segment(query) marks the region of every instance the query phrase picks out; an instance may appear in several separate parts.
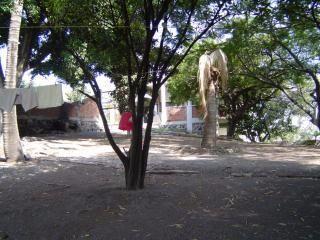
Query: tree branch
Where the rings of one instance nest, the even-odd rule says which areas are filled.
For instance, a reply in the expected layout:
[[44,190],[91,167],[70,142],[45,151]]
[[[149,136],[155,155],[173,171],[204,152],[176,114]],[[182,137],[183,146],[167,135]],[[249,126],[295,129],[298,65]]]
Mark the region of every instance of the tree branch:
[[[210,22],[204,30],[193,40],[184,53],[176,63],[173,67],[172,69],[167,75],[161,82],[160,84],[162,85],[163,84],[173,75],[180,64],[185,58],[189,52],[198,40],[200,40],[209,30],[209,29],[222,19],[226,17],[226,15],[225,15],[221,17],[219,15],[222,8],[225,3],[225,1],[219,5],[217,10],[214,16]],[[160,77],[161,79],[163,75],[169,64],[169,62],[167,62],[162,68],[161,72],[162,72]]]
[[172,59],[175,55],[177,51],[186,40],[185,38],[189,27],[190,27],[191,18],[192,18],[195,9],[196,3],[195,5],[196,1],[192,1],[190,8],[190,13],[189,13],[187,21],[185,26],[183,30],[182,31],[181,37],[179,39],[176,45],[172,51],[171,51],[170,55],[166,61],[164,65],[165,69],[168,66]]
[[[315,85],[315,92],[316,96],[315,98],[317,105],[318,110],[320,110],[320,83],[318,78],[316,74],[310,68],[306,67],[296,54],[287,46],[282,42],[275,38],[275,41],[280,44],[279,45],[285,49],[294,60],[305,72],[305,73],[309,75],[313,81]],[[317,124],[316,124],[319,128],[320,120],[320,112],[318,115],[315,120],[315,116],[309,111],[304,110],[306,109],[301,109],[312,118],[313,122],[317,121]],[[300,109],[302,108],[298,106]]]
[[97,102],[97,99],[94,97],[88,94],[81,90],[76,90],[87,97],[95,102]]
[[100,116],[101,116],[105,131],[108,140],[110,144],[124,165],[124,166],[128,166],[128,159],[127,157],[121,150],[114,140],[113,136],[109,128],[109,126],[106,118],[104,112],[101,101],[101,92],[99,87],[94,76],[90,70],[87,66],[85,62],[76,52],[69,48],[67,48],[67,51],[70,52],[77,62],[85,74],[90,85],[95,95],[95,101],[99,110]]
[[316,25],[319,31],[320,29],[320,21],[317,17],[316,14],[315,9],[317,9],[317,5],[320,3],[318,1],[314,1],[311,7],[311,12],[312,18]]
[[[145,1],[145,13],[146,11],[145,18],[145,24],[146,36],[144,54],[142,60],[141,68],[139,70],[137,76],[138,81],[142,76],[143,75],[147,75],[142,78],[141,86],[145,86],[148,80],[149,76],[149,60],[152,43],[154,35],[158,28],[158,26],[160,22],[163,18],[169,7],[171,1],[169,0],[165,0],[158,14],[156,19],[154,19],[150,18],[154,15],[150,15],[150,8],[154,9],[153,8],[152,5],[152,1],[149,1],[149,6],[146,0]],[[152,27],[150,30],[150,24],[152,21]],[[145,88],[140,90],[145,91]]]
[[311,108],[313,108],[312,104],[309,103],[311,102],[308,102],[304,96],[304,92],[303,94],[302,89],[300,86],[298,86],[299,92],[303,102],[308,106]]
[[127,7],[126,0],[121,0],[121,6],[122,12],[124,16],[125,24],[125,36],[126,42],[128,49],[132,53],[133,57],[135,60],[137,68],[139,68],[139,61],[135,50],[133,38],[131,32],[131,26],[128,13]]
[[258,75],[252,74],[246,74],[246,75],[256,79],[257,80],[263,82],[272,86],[278,89],[285,94],[288,99],[300,109],[304,112],[310,117],[313,119],[313,115],[312,112],[304,108],[298,101],[291,97],[288,93],[281,85],[277,84],[270,80],[271,79],[266,80],[263,78],[256,76]]
[[152,77],[153,84],[154,86],[158,85],[157,79],[156,77],[158,72],[161,59],[163,52],[164,42],[167,31],[168,17],[165,17],[164,20],[162,33],[159,47],[156,61],[152,69],[153,70]]

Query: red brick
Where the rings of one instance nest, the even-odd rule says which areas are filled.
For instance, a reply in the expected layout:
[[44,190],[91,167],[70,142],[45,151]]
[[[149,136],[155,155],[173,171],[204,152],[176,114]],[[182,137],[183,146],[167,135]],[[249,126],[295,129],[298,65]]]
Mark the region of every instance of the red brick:
[[167,118],[169,122],[172,121],[186,121],[186,107],[184,106],[168,106],[167,109],[167,114],[168,118]]

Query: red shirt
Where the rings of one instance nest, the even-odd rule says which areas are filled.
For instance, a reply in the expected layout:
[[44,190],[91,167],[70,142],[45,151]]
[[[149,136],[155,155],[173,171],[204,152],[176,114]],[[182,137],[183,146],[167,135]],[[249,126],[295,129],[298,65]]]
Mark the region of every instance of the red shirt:
[[133,128],[132,116],[131,112],[124,112],[121,116],[120,122],[119,125],[119,129],[122,130],[131,131]]

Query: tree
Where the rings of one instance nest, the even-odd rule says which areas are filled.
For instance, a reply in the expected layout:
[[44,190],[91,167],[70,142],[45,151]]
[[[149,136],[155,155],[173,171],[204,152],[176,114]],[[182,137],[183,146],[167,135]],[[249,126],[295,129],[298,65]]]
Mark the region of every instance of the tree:
[[[228,121],[228,135],[233,136],[237,131],[237,127],[244,128],[250,125],[244,125],[240,122],[250,115],[255,116],[260,110],[256,107],[262,102],[267,102],[279,96],[279,90],[283,94],[303,112],[308,115],[311,121],[316,125],[319,118],[319,87],[319,44],[313,44],[319,41],[319,2],[310,0],[304,1],[276,1],[243,1],[238,5],[240,18],[235,18],[227,24],[223,25],[220,34],[227,36],[224,43],[219,46],[228,55],[230,72],[229,90],[223,97],[224,103],[221,110],[226,113]],[[197,64],[187,58],[179,72],[169,84],[169,90],[174,101],[183,102],[190,95],[195,96],[196,82],[194,78],[195,72],[191,66]],[[211,44],[211,48],[217,47]],[[285,105],[290,108],[290,104]]]
[[[22,80],[23,74],[28,70],[33,68],[42,61],[48,56],[48,52],[46,50],[48,47],[46,42],[49,42],[50,34],[48,28],[45,28],[46,22],[45,8],[42,1],[34,0],[27,0],[23,5],[23,14],[21,23],[22,27],[20,30],[18,57],[17,62],[17,87],[20,87]],[[6,28],[6,25],[9,29],[10,17],[10,5],[4,5],[8,7],[1,9],[0,15],[0,19],[3,28],[0,29],[0,46],[4,46],[8,41],[8,32]],[[0,78],[2,78],[0,72]]]
[[[30,0],[23,3],[21,0],[21,7],[23,4],[23,14],[18,14],[22,18],[21,20],[23,28],[19,30],[19,36],[18,38],[19,46],[17,54],[17,59],[15,65],[15,70],[17,78],[15,80],[15,85],[10,87],[19,87],[21,86],[23,74],[28,70],[35,67],[35,66],[43,61],[48,55],[48,46],[45,44],[50,35],[47,29],[42,26],[46,24],[46,17],[44,13],[44,8],[41,1],[35,0]],[[15,1],[11,7],[11,1],[9,1],[0,7],[0,20],[3,24],[0,30],[0,45],[1,47],[7,44],[9,41],[10,30],[9,35],[5,26],[11,27],[10,14],[10,10],[14,8]],[[12,141],[10,136],[4,136],[5,140],[4,143],[6,149],[14,147],[17,156],[20,151],[18,159],[22,161],[22,149],[19,145],[19,134],[18,130],[13,130]],[[1,58],[0,60],[0,87],[4,85],[6,79],[2,69]],[[10,117],[8,123],[16,125],[15,109]],[[1,125],[1,129],[7,127],[2,125],[2,121],[0,121]],[[8,150],[4,151],[8,153]]]
[[203,131],[203,136],[201,144],[202,147],[216,147],[217,133],[217,123],[218,107],[217,96],[220,88],[223,93],[225,91],[228,78],[227,57],[221,49],[217,49],[209,55],[207,52],[199,58],[199,73],[198,75],[200,96],[205,118],[204,130]]
[[[227,1],[189,1],[163,0],[156,3],[148,0],[142,1],[93,1],[84,2],[82,6],[87,7],[86,13],[89,17],[83,16],[83,9],[80,15],[76,12],[72,12],[76,7],[72,8],[73,1],[64,1],[52,6],[58,12],[64,14],[64,19],[56,19],[55,23],[62,22],[70,25],[74,22],[83,19],[87,20],[88,29],[81,31],[71,28],[67,28],[60,32],[59,36],[72,41],[57,55],[51,57],[58,61],[71,66],[77,67],[81,81],[89,83],[95,96],[88,96],[96,102],[102,118],[106,135],[110,144],[124,165],[127,189],[134,189],[143,188],[151,137],[154,109],[158,96],[160,87],[170,78],[195,44],[209,33],[211,28],[228,15]],[[133,116],[133,123],[134,127],[129,150],[123,152],[115,142],[109,128],[101,102],[101,91],[96,80],[97,72],[103,72],[112,75],[110,66],[116,63],[123,64],[125,71],[125,85],[128,90],[128,100],[127,104]],[[147,126],[144,134],[142,127],[145,108],[144,98],[148,88],[148,84],[152,85],[151,98],[147,113]],[[118,50],[119,59],[111,64],[106,61],[108,57],[107,50],[114,52]],[[99,33],[95,26],[99,26]],[[115,77],[113,81],[119,81]]]
[[292,124],[292,115],[296,112],[293,106],[288,107],[288,105],[292,105],[290,101],[283,96],[275,97],[269,101],[262,101],[258,103],[251,107],[250,111],[247,111],[246,113],[239,123],[237,129],[237,134],[241,135],[245,135],[252,142],[265,142],[274,139],[280,138],[285,139],[288,133],[293,133],[297,130]]
[[215,44],[211,38],[196,45],[180,66],[176,74],[172,77],[168,83],[168,88],[172,101],[177,104],[182,104],[189,100],[191,100],[199,106],[199,87],[197,83],[198,60],[202,53],[206,51],[213,51],[218,48],[222,48],[228,57],[229,80],[227,90],[221,94],[221,99],[219,107],[219,112],[223,112],[228,121],[228,129],[227,133],[229,137],[234,137],[235,134],[240,123],[253,109],[252,107],[256,105],[260,102],[266,102],[275,97],[276,91],[269,85],[256,80],[256,79],[245,75],[245,73],[240,60],[239,62],[238,56],[245,48],[238,42],[236,38],[232,37],[225,42],[219,45]]
[[[319,5],[318,1],[313,1],[280,1],[276,2],[266,1],[264,5],[250,5],[250,13],[241,26],[243,30],[238,39],[239,42],[245,42],[249,47],[244,55],[238,55],[247,75],[280,90],[290,101],[309,117],[311,122],[319,128],[320,126],[320,111],[319,52],[320,54],[319,44],[313,44],[320,41],[319,28]],[[252,61],[251,56],[256,55],[260,60],[259,62]],[[248,7],[245,12],[249,12]]]
[[[251,115],[258,115],[259,108],[255,107],[262,103],[266,103],[271,101],[279,95],[279,90],[270,85],[260,81],[250,75],[248,75],[245,68],[244,68],[241,56],[245,56],[257,65],[263,64],[263,58],[258,54],[252,54],[251,49],[265,39],[257,37],[254,40],[248,41],[249,37],[258,33],[252,31],[250,32],[246,27],[246,21],[239,19],[234,19],[230,25],[229,24],[225,25],[226,33],[230,35],[229,37],[223,45],[223,49],[227,53],[228,57],[230,73],[229,87],[227,92],[222,97],[224,103],[221,107],[221,111],[225,113],[228,121],[228,129],[227,133],[228,137],[234,137],[237,132],[242,131],[246,131],[250,132],[251,128],[249,124],[243,124],[244,119],[246,119]],[[257,70],[254,74],[260,74]]]
[[[5,88],[15,88],[17,80],[17,66],[18,52],[19,36],[21,21],[23,2],[22,0],[15,0],[13,6],[11,13],[10,25],[8,41],[7,50],[7,56],[5,76],[4,85]],[[24,156],[20,140],[17,122],[16,111],[14,106],[11,112],[3,111],[3,131],[4,151],[7,161],[15,161],[24,160]]]

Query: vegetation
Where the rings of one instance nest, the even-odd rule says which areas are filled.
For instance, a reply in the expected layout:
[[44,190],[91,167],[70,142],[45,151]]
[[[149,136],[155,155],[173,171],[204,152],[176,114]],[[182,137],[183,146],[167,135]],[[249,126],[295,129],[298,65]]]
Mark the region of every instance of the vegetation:
[[[222,111],[226,113],[229,122],[228,134],[231,138],[236,133],[252,132],[252,117],[261,115],[261,111],[271,110],[272,103],[280,99],[284,104],[279,104],[280,112],[291,112],[297,110],[290,110],[294,106],[309,117],[310,121],[319,128],[318,122],[319,106],[319,44],[313,44],[319,41],[319,4],[315,1],[281,1],[277,2],[265,1],[245,1],[237,6],[238,14],[242,16],[229,22],[219,29],[221,35],[225,36],[224,41],[216,45],[214,41],[205,41],[198,45],[180,66],[179,71],[171,80],[169,84],[169,89],[173,102],[180,103],[187,100],[194,100],[198,102],[196,82],[192,79],[196,73],[196,67],[189,67],[207,50],[211,51],[218,47],[223,49],[229,60],[230,78],[229,91],[222,96],[224,104],[220,106]],[[294,130],[288,118],[286,121],[279,121],[284,125],[269,130],[261,128],[262,133],[257,135],[278,137],[279,134],[285,136],[284,128],[288,131]],[[261,118],[255,117],[257,126],[262,126]],[[273,110],[264,116],[272,115]],[[274,135],[267,131],[274,131]],[[261,141],[268,140],[262,137]],[[288,113],[285,117],[293,115]],[[306,21],[298,21],[302,18]]]
[[294,133],[296,129],[292,124],[292,116],[294,113],[292,106],[288,107],[291,103],[287,100],[280,97],[276,97],[271,100],[267,101],[262,101],[251,107],[248,112],[244,114],[242,120],[238,123],[237,130],[237,134],[246,136],[251,142],[265,142],[271,140],[271,139],[276,140],[279,138],[282,140],[286,140],[287,134],[290,133]]
[[[238,55],[245,73],[245,74],[271,86],[271,87],[280,91],[296,106],[308,116],[313,124],[319,128],[319,105],[319,56],[319,44],[313,44],[320,41],[319,28],[319,3],[316,1],[280,1],[272,4],[267,1],[262,4],[244,6],[251,9],[250,15],[254,16],[239,22],[236,26],[244,30],[238,34],[237,41],[246,45],[245,54]],[[252,56],[256,56],[260,61],[253,61]]]

